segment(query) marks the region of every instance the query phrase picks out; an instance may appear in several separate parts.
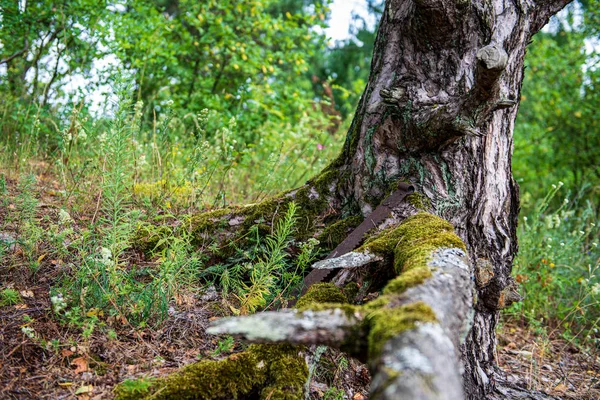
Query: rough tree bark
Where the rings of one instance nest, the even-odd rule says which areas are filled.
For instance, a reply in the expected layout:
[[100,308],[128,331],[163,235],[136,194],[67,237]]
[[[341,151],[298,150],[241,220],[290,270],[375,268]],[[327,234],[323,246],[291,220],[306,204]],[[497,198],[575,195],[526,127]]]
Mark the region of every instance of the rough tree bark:
[[[299,344],[323,343],[341,348],[358,357],[365,354],[374,374],[372,398],[392,399],[400,393],[406,398],[484,399],[493,397],[520,398],[517,388],[494,393],[496,382],[494,371],[495,331],[499,310],[519,297],[510,274],[517,247],[516,230],[519,205],[518,188],[511,171],[514,123],[520,97],[526,47],[534,34],[571,0],[387,0],[379,27],[369,81],[358,107],[341,155],[324,173],[301,188],[249,209],[225,210],[200,218],[197,231],[205,233],[223,217],[232,231],[291,199],[300,202],[304,237],[316,236],[330,220],[356,214],[368,215],[400,181],[411,182],[416,188],[416,200],[397,206],[392,216],[378,228],[392,227],[403,232],[382,252],[370,251],[369,242],[354,253],[326,262],[322,267],[346,267],[332,280],[339,286],[354,280],[381,290],[365,276],[365,268],[353,268],[369,263],[389,268],[391,253],[399,280],[390,282],[383,290],[383,298],[362,306],[342,306],[314,307],[308,312],[289,311],[218,322],[213,333],[230,333],[257,343],[288,342]],[[430,219],[435,229],[426,228],[424,236],[414,237],[403,228],[403,221],[419,221],[418,208],[451,222],[462,243],[445,236],[449,229]],[[378,329],[378,320],[390,317],[411,328],[389,334]],[[410,246],[424,243],[427,250],[416,269],[406,267],[414,253]],[[374,347],[373,334],[379,347],[365,350],[362,346]],[[461,352],[462,368],[454,363]],[[425,271],[425,279],[414,271]]]

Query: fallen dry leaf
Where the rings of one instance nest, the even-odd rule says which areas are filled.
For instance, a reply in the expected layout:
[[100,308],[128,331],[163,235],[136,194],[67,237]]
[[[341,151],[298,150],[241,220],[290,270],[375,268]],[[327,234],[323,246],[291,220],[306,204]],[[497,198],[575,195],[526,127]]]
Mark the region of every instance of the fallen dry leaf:
[[83,394],[91,393],[93,390],[93,386],[91,385],[84,385],[77,389],[75,393],[76,395]]
[[93,392],[93,386],[91,385],[84,385],[77,389],[75,393],[78,397],[79,400],[87,400],[91,399],[89,395]]
[[77,374],[85,372],[87,372],[89,368],[88,369],[88,364],[87,360],[83,357],[78,357],[71,361],[71,365],[75,365],[76,367],[75,371],[73,371]]
[[68,349],[64,349],[61,351],[61,355],[64,357],[69,357],[73,355],[74,353],[75,352]]
[[565,384],[562,383],[554,387],[554,391],[562,392],[566,392],[568,388]]

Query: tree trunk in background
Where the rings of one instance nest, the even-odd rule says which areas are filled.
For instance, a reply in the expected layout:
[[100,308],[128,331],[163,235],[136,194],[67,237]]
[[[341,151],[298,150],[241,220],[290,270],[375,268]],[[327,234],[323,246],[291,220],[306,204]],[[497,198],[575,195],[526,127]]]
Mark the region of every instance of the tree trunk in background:
[[459,235],[465,242],[475,270],[477,289],[473,327],[463,347],[465,390],[469,399],[483,399],[494,387],[494,369],[495,331],[499,310],[518,297],[510,274],[517,247],[516,231],[519,206],[518,187],[512,176],[513,129],[520,96],[526,47],[532,36],[544,26],[550,17],[564,7],[570,0],[525,1],[521,0],[388,0],[386,4],[377,36],[369,81],[359,105],[342,154],[332,165],[341,172],[342,183],[339,187],[340,200],[346,209],[359,207],[367,215],[389,191],[392,184],[400,180],[412,182],[420,193],[430,199],[433,212],[453,223]]

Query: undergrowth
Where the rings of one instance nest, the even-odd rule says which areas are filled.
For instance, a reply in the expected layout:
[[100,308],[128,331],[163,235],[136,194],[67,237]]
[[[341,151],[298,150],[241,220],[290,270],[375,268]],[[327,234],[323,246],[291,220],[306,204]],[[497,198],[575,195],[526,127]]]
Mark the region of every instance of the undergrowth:
[[[590,189],[585,187],[575,194],[565,193],[560,183],[553,186],[546,196],[538,202],[533,210],[521,218],[518,232],[520,248],[514,267],[515,278],[520,285],[524,301],[514,304],[507,312],[518,318],[524,318],[535,327],[539,327],[544,334],[551,332],[558,327],[566,338],[581,343],[592,344],[600,338],[598,334],[600,319],[600,250],[598,246],[600,232],[596,223],[598,219],[598,212],[589,200],[582,200]],[[541,327],[549,327],[549,332]]]
[[[217,125],[222,119],[216,111],[203,110],[193,117],[194,129],[189,132],[173,113],[163,110],[150,128],[141,122],[144,106],[131,100],[131,89],[121,84],[118,103],[105,107],[113,114],[97,117],[91,115],[83,103],[73,104],[70,110],[52,120],[38,108],[29,108],[20,122],[28,134],[11,134],[0,139],[6,151],[0,155],[0,203],[6,210],[0,223],[0,255],[5,261],[2,267],[11,268],[33,280],[42,266],[56,268],[59,272],[50,289],[54,315],[62,323],[79,328],[86,338],[98,330],[114,332],[109,327],[117,324],[138,327],[160,324],[167,318],[172,305],[194,296],[206,286],[215,285],[220,289],[230,312],[244,314],[281,304],[301,281],[302,275],[316,255],[316,239],[298,243],[293,240],[298,210],[294,203],[277,214],[270,233],[264,234],[264,225],[250,227],[246,242],[221,264],[205,266],[211,250],[195,244],[187,226],[192,215],[236,201],[259,200],[283,188],[298,185],[322,168],[337,151],[338,139],[320,128],[324,125],[319,113],[309,114],[293,127],[268,123],[258,144],[246,143],[233,118],[225,125]],[[3,304],[13,304],[16,300],[11,287],[1,287]],[[142,254],[136,244],[141,236],[150,241]],[[53,200],[50,208],[41,209],[41,195]],[[14,192],[9,193],[7,181],[17,182]],[[265,164],[269,167],[256,170],[255,166]]]

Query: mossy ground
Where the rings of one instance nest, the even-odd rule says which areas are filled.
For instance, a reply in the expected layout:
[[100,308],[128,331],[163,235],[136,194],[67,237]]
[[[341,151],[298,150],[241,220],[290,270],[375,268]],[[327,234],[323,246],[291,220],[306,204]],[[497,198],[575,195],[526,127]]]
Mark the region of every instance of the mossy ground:
[[287,345],[252,345],[244,352],[231,355],[225,359],[217,361],[204,360],[186,367],[175,374],[149,382],[146,380],[144,385],[131,381],[125,382],[116,387],[115,392],[116,399],[121,400],[148,399],[194,399],[203,400],[243,398],[253,393],[259,393],[258,398],[276,400],[295,400],[303,398],[303,387],[308,375],[308,370],[304,359],[295,347]]

